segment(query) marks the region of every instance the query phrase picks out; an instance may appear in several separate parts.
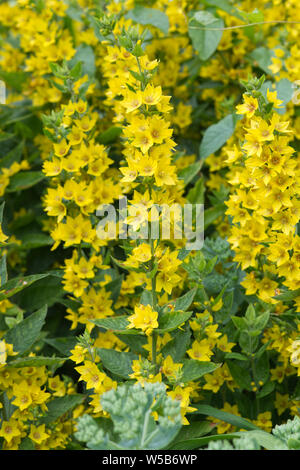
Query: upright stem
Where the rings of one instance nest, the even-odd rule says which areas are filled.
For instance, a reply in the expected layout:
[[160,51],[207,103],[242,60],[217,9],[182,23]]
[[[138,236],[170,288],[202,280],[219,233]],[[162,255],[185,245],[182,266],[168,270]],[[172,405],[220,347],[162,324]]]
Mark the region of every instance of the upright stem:
[[[156,355],[157,351],[157,334],[155,330],[154,330],[152,334],[152,363],[157,369],[156,359],[157,361]],[[151,280],[152,294],[152,306],[153,310],[156,310],[157,304],[156,283],[156,274],[153,275]],[[150,242],[152,258],[151,261],[151,272],[154,267],[154,244],[150,233]]]

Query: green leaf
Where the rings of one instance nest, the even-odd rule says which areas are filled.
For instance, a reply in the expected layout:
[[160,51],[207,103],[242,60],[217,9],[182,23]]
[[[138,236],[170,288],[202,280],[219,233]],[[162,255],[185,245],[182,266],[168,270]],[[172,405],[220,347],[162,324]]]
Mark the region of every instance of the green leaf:
[[10,139],[14,138],[14,134],[3,132],[4,133],[0,133],[0,142],[3,142]]
[[46,338],[44,340],[45,343],[48,344],[57,350],[62,354],[66,356],[70,355],[70,350],[74,348],[77,343],[77,341],[76,337],[74,337],[70,336],[71,337]]
[[254,307],[253,304],[249,304],[246,311],[245,318],[246,321],[249,326],[251,326],[255,324],[256,318],[256,312]]
[[255,378],[256,382],[260,382],[260,380],[264,384],[268,381],[270,373],[269,371],[270,369],[268,353],[264,352],[259,358],[255,360]]
[[242,354],[234,352],[230,352],[225,354],[225,359],[234,359],[246,361],[250,360],[248,358],[248,357]]
[[214,153],[222,147],[232,135],[235,129],[235,120],[233,114],[228,114],[225,118],[221,119],[218,123],[211,125],[205,132],[202,139],[199,150],[201,159],[204,159],[210,155]]
[[8,365],[11,367],[19,368],[26,367],[33,367],[52,366],[59,367],[63,365],[67,358],[55,357],[48,357],[39,356],[35,357],[31,357],[19,358],[15,360],[9,362]]
[[37,281],[26,289],[22,291],[16,295],[15,299],[19,306],[25,310],[37,310],[47,303],[48,308],[61,300],[65,293],[62,287],[61,279],[55,276],[50,275],[46,278],[41,279]]
[[252,62],[254,66],[257,66],[263,70],[266,74],[270,75],[271,71],[268,67],[272,64],[272,60],[273,54],[271,50],[267,48],[263,47],[259,47],[255,49],[248,55],[249,58]]
[[190,189],[187,195],[187,200],[192,204],[203,204],[204,202],[205,184],[205,182],[204,177],[200,177],[202,178],[199,178],[195,185]]
[[210,362],[199,361],[191,359],[187,359],[183,361],[183,364],[181,382],[185,382],[184,383],[196,380],[206,374],[210,373],[219,368],[221,364]]
[[119,267],[123,269],[128,271],[139,272],[139,268],[132,268],[125,265],[123,261],[118,260],[112,256],[111,257],[111,258],[114,264]]
[[163,333],[171,331],[177,328],[190,318],[193,312],[181,312],[173,311],[175,312],[170,312],[164,313],[160,316],[159,321],[159,328],[155,330],[159,333]]
[[145,7],[141,5],[137,5],[134,9],[129,11],[125,16],[125,18],[130,19],[137,23],[148,26],[153,26],[159,29],[167,35],[169,28],[169,20],[167,15],[162,11],[156,9],[152,9]]
[[104,286],[106,291],[109,292],[110,292],[110,298],[115,302],[116,302],[120,294],[120,292],[122,284],[124,277],[122,274],[121,276],[119,276],[115,279],[108,283]]
[[251,422],[245,419],[230,413],[220,410],[209,405],[201,405],[193,404],[193,407],[197,408],[197,411],[194,411],[193,414],[201,414],[212,417],[231,424],[239,429],[252,430],[260,430],[260,428]]
[[102,133],[100,135],[98,139],[97,139],[101,144],[106,145],[110,144],[116,141],[119,136],[120,136],[122,132],[122,128],[115,126],[113,126],[111,127]]
[[237,329],[242,331],[243,330],[247,330],[248,328],[248,324],[244,318],[235,316],[232,316],[231,318],[234,324]]
[[[247,435],[256,439],[259,444],[264,448],[268,450],[282,450],[283,446],[283,443],[281,439],[279,439],[271,434],[267,432],[260,430],[251,430],[247,432]],[[242,432],[238,433],[240,437],[244,435],[244,434],[245,433]]]
[[227,0],[204,0],[204,3],[209,6],[213,6],[217,8],[224,11],[230,15],[235,16],[240,19],[242,18],[241,15],[235,6],[234,6]]
[[22,92],[24,83],[25,83],[29,74],[22,71],[18,71],[10,72],[2,70],[0,70],[0,79],[1,79],[5,82],[7,86],[12,88],[19,92]]
[[94,321],[91,320],[95,325],[106,330],[110,330],[118,334],[124,334],[128,335],[130,334],[134,334],[138,335],[143,334],[141,331],[134,329],[129,329],[127,328],[129,324],[128,320],[128,316],[116,316],[114,317],[109,317],[101,319],[93,320]]
[[49,236],[44,233],[31,230],[31,232],[27,231],[27,229],[23,229],[21,233],[18,234],[18,238],[22,242],[20,246],[16,244],[16,249],[19,251],[25,251],[46,246],[54,245],[53,244],[53,239]]
[[129,375],[133,373],[132,368],[132,360],[138,360],[138,356],[130,352],[121,352],[111,349],[97,348],[97,352],[99,355],[102,363],[104,367],[112,373],[116,375],[125,379],[129,379]]
[[197,287],[195,287],[182,296],[180,297],[175,301],[171,301],[167,304],[170,305],[174,305],[175,312],[176,311],[184,311],[188,309],[192,303],[197,291]]
[[189,184],[198,173],[202,167],[203,163],[203,160],[198,160],[197,162],[193,163],[187,167],[182,169],[178,174],[179,178],[184,180],[184,182],[185,186]]
[[209,208],[204,211],[204,228],[205,230],[216,220],[220,217],[223,216],[225,211],[226,207],[224,204],[220,204]]
[[191,422],[188,426],[183,426],[178,434],[174,440],[168,448],[170,449],[177,445],[182,448],[186,441],[200,437],[210,433],[215,426],[215,424],[207,421],[199,421],[195,422]]
[[204,437],[189,439],[185,441],[181,442],[178,442],[173,445],[172,445],[168,448],[171,450],[188,450],[197,449],[206,445],[211,441],[229,439],[239,437],[238,433],[230,433],[226,434],[223,434],[211,435]]
[[190,328],[187,328],[185,331],[179,330],[174,331],[174,338],[170,341],[163,347],[162,352],[163,356],[166,357],[170,355],[175,363],[180,362],[185,355],[186,351],[188,348],[190,342],[191,334]]
[[188,29],[189,35],[192,41],[194,47],[198,53],[200,59],[204,61],[208,59],[215,51],[222,37],[222,28],[224,28],[224,23],[222,19],[216,17],[207,11],[199,11],[192,17],[189,23]]
[[40,182],[44,179],[45,179],[45,175],[40,171],[22,171],[10,177],[10,183],[6,191],[8,192],[12,192],[21,191],[29,188]]
[[125,343],[129,347],[131,351],[139,355],[146,356],[147,358],[148,354],[148,353],[144,347],[147,343],[147,340],[145,334],[144,336],[132,335],[120,334],[122,335],[117,335],[120,340]]
[[140,300],[140,304],[147,306],[148,305],[152,305],[152,292],[148,290],[144,289],[141,296]]
[[278,295],[274,296],[274,299],[279,300],[284,302],[288,302],[291,301],[299,296],[300,296],[300,289],[299,289],[291,291],[289,290]]
[[277,93],[277,97],[278,99],[283,101],[282,105],[281,103],[282,108],[280,110],[280,108],[276,110],[279,114],[284,114],[286,110],[286,106],[291,100],[294,92],[293,83],[290,82],[287,78],[283,78],[277,83],[276,87]]
[[275,382],[268,382],[266,383],[265,383],[259,392],[256,393],[256,397],[258,398],[262,398],[268,395],[274,391],[275,387]]
[[252,23],[263,22],[264,20],[264,15],[261,11],[256,8],[251,12],[249,14],[248,12],[244,12],[240,10],[239,11],[240,16],[243,18],[246,23]]
[[48,410],[40,420],[41,424],[45,424],[48,425],[56,420],[65,414],[69,412],[76,406],[82,403],[86,396],[78,394],[72,395],[67,395],[63,397],[55,397],[51,402],[47,402],[47,406]]
[[243,366],[241,366],[235,362],[230,361],[226,361],[229,368],[231,374],[236,383],[238,384],[242,391],[243,390],[245,389],[250,391],[252,390],[251,381],[251,377],[249,373],[249,370],[247,369]]
[[257,316],[255,321],[254,322],[254,328],[262,332],[264,330],[268,323],[270,315],[270,312],[266,312]]
[[[0,286],[1,286],[7,282],[7,269],[6,258],[6,254],[3,254],[0,260]],[[0,225],[1,227],[1,222]]]
[[3,215],[4,211],[5,201],[0,205],[0,226],[2,225],[3,219]]
[[35,445],[33,441],[28,437],[27,437],[23,439],[22,440],[19,446],[19,450],[35,450]]
[[47,313],[47,306],[45,306],[26,318],[11,329],[5,334],[4,338],[7,343],[13,344],[14,351],[21,353],[21,354],[28,350],[37,339],[44,324]]
[[[23,141],[20,142],[20,143],[7,153],[6,153],[4,157],[1,158],[0,163],[1,167],[9,168],[14,162],[19,162],[23,153],[24,145]],[[9,180],[11,181],[13,177]]]
[[50,274],[47,273],[43,274],[36,274],[28,276],[25,276],[14,278],[10,280],[3,285],[1,286],[0,293],[0,301],[10,297],[14,295],[32,284],[38,280],[48,276]]
[[74,67],[78,62],[82,62],[82,74],[85,75],[85,74],[89,76],[89,77],[93,77],[94,76],[96,71],[95,60],[95,56],[92,47],[85,44],[80,44],[78,48],[76,53],[69,63],[70,67]]

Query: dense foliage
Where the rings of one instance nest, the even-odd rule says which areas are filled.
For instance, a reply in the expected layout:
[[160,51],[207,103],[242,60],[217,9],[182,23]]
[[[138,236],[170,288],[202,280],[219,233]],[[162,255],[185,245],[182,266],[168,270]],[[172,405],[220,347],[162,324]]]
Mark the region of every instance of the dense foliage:
[[[103,449],[222,449],[299,449],[300,385],[300,276],[299,197],[300,163],[299,63],[300,11],[296,0],[231,1],[227,0],[20,0],[0,2],[0,77],[7,91],[0,107],[0,445],[4,450]],[[167,218],[171,228],[169,237],[154,237],[148,211],[161,205],[181,207],[204,205],[204,242],[200,249],[188,249],[187,238],[175,236],[179,212],[166,215],[158,211],[154,214],[159,229]],[[115,208],[119,218],[101,226],[101,205]],[[188,228],[194,228],[198,219],[195,213]],[[126,215],[120,204],[127,198]]]

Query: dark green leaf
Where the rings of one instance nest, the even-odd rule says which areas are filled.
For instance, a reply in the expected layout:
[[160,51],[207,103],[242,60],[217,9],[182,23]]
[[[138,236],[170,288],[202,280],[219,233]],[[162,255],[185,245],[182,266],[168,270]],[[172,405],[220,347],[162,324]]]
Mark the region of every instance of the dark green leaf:
[[187,185],[188,185],[199,172],[202,167],[203,163],[203,160],[199,160],[196,162],[191,164],[187,167],[181,170],[178,174],[179,178],[184,180],[185,187]]
[[67,358],[53,357],[48,357],[38,356],[36,357],[31,357],[19,358],[12,361],[8,363],[10,367],[20,368],[27,367],[35,367],[50,366],[54,366],[58,367],[62,366],[66,359]]
[[111,127],[102,133],[100,135],[98,139],[99,142],[104,145],[107,145],[112,143],[115,142],[122,132],[122,128],[114,126]]
[[142,332],[134,329],[128,329],[129,322],[128,321],[128,317],[126,316],[118,316],[114,317],[110,317],[102,319],[95,320],[91,321],[97,326],[105,329],[106,330],[110,330],[116,333],[129,335],[130,334],[143,334]]
[[86,396],[78,394],[74,395],[67,395],[63,397],[55,397],[51,402],[47,402],[47,406],[48,410],[40,420],[42,424],[48,425],[55,421],[63,415],[69,412],[76,406],[82,403]]
[[252,381],[250,373],[248,369],[243,366],[239,366],[236,362],[228,361],[227,360],[227,364],[229,368],[231,374],[235,381],[243,391],[245,389],[251,391],[252,389],[251,383]]
[[177,328],[190,318],[193,312],[179,312],[176,311],[172,312],[163,313],[159,319],[159,327],[156,331],[160,333],[163,333],[171,331]]
[[70,351],[74,348],[77,342],[76,337],[70,337],[72,336],[68,337],[48,338],[44,339],[45,343],[49,344],[50,345],[57,350],[62,354],[66,356],[70,355]]
[[23,171],[13,175],[10,179],[10,183],[6,191],[9,192],[14,192],[19,191],[30,188],[44,179],[45,179],[45,175],[40,171],[31,171],[23,172]]
[[0,301],[10,297],[18,292],[19,292],[32,284],[38,280],[44,278],[48,276],[48,274],[35,274],[33,275],[20,277],[11,279],[3,285],[1,286],[0,293]]
[[252,430],[259,430],[260,428],[251,422],[245,419],[230,413],[220,410],[209,405],[200,405],[194,404],[193,407],[197,408],[197,411],[194,411],[193,414],[201,414],[213,417],[220,420],[231,424],[239,429]]
[[202,139],[199,150],[201,159],[205,159],[205,158],[219,150],[227,141],[232,135],[234,131],[235,127],[235,120],[233,114],[229,114],[224,118],[217,123],[210,126],[205,132]]
[[187,359],[183,361],[183,364],[181,382],[185,382],[184,383],[196,380],[203,376],[203,375],[211,373],[215,370],[221,366],[221,364],[210,362],[199,361],[191,359]]
[[45,306],[26,318],[11,329],[5,334],[4,338],[7,343],[13,344],[14,351],[21,353],[21,354],[28,350],[37,339],[44,324],[47,313],[47,307]]
[[216,220],[220,217],[223,216],[226,208],[224,204],[221,204],[214,207],[207,208],[204,212],[204,228],[205,230]]
[[121,352],[111,349],[96,348],[99,355],[102,363],[104,367],[112,373],[116,375],[125,379],[129,379],[129,375],[133,373],[132,368],[132,360],[138,360],[138,356],[130,352]]

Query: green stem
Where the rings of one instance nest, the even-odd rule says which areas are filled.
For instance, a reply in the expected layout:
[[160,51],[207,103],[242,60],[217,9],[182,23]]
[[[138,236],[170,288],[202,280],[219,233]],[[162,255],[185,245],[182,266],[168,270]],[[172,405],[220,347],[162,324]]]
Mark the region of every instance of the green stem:
[[[157,369],[157,365],[156,360],[157,362],[157,333],[153,330],[152,337],[152,363],[155,367],[155,371]],[[157,304],[156,283],[156,274],[152,277],[151,281],[152,293],[152,307],[155,312],[156,310]],[[151,263],[151,272],[154,267],[154,244],[152,239],[150,239],[151,252],[152,256]]]

